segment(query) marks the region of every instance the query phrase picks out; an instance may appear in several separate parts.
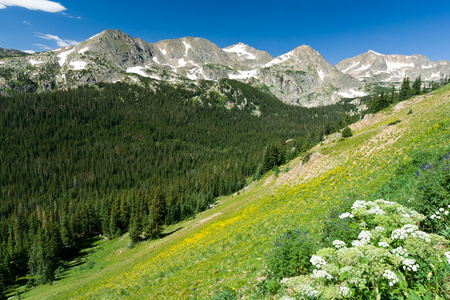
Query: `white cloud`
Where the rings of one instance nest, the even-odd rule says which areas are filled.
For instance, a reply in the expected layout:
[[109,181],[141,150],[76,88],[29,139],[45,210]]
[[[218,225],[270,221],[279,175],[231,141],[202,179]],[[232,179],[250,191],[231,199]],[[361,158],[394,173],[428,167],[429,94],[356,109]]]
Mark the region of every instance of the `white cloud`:
[[41,48],[42,49],[46,50],[50,50],[53,49],[45,45],[41,44],[34,44],[32,45],[37,46]]
[[43,39],[50,40],[55,40],[56,42],[59,47],[65,47],[79,44],[79,42],[71,40],[66,39],[62,39],[59,37],[55,35],[49,34],[36,33],[36,36]]
[[51,13],[60,12],[66,10],[66,8],[59,3],[57,2],[46,0],[0,0],[0,9],[4,9],[8,6],[17,6],[26,8],[32,10],[39,10],[47,12],[53,12]]
[[22,22],[28,25],[32,26],[32,24],[31,23],[27,21],[24,21]]
[[23,50],[21,51],[29,54],[33,54],[37,52],[36,51],[30,50]]

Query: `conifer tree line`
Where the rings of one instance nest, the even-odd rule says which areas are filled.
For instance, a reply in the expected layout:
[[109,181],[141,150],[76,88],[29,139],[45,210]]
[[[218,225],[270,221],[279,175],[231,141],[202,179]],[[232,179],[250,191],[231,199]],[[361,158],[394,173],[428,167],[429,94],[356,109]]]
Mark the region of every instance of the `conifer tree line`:
[[[35,275],[43,282],[53,280],[58,270],[79,251],[82,239],[101,234],[113,239],[128,231],[133,242],[145,239],[158,238],[164,226],[180,221],[208,208],[217,196],[230,194],[244,187],[257,172],[261,174],[293,157],[320,141],[325,134],[338,130],[354,120],[347,113],[354,106],[345,104],[314,108],[293,107],[282,103],[271,95],[237,81],[221,80],[218,85],[226,87],[225,99],[216,93],[206,93],[213,83],[202,82],[198,85],[171,86],[167,84],[132,86],[120,83],[77,88],[66,91],[24,94],[0,98],[0,289],[14,282],[18,276]],[[262,116],[252,115],[250,106],[227,109],[223,101],[236,101],[236,90],[241,94],[240,98],[259,107]],[[294,140],[286,145],[285,140]]]
[[436,82],[431,82],[425,85],[422,81],[421,76],[419,76],[411,84],[409,77],[404,77],[400,88],[398,92],[394,87],[387,91],[383,90],[379,95],[375,96],[369,96],[364,99],[368,104],[368,113],[374,113],[379,111],[385,108],[394,103],[408,99],[411,97],[429,92],[447,84],[450,83],[450,76],[447,76]]

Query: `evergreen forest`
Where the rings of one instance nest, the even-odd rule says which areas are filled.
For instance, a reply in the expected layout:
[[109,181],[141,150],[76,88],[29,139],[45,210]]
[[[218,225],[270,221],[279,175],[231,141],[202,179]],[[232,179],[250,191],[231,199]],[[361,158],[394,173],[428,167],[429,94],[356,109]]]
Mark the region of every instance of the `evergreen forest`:
[[359,118],[347,113],[356,108],[349,103],[313,108],[288,106],[264,91],[233,80],[222,80],[217,83],[202,81],[197,85],[173,85],[149,80],[142,86],[119,83],[98,85],[48,93],[29,93],[0,98],[0,290],[13,283],[19,276],[32,275],[40,282],[51,281],[68,260],[78,253],[85,239],[98,234],[114,239],[128,231],[133,242],[160,237],[162,227],[192,217],[212,205],[216,197],[234,193],[265,172],[275,168],[321,141],[324,135],[337,131]]

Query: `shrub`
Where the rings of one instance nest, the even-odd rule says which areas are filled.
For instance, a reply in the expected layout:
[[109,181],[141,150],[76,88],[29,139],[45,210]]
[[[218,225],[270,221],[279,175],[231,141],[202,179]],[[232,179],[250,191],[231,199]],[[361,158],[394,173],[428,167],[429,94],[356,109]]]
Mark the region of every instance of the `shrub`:
[[429,231],[442,230],[448,223],[442,221],[440,214],[444,215],[446,211],[449,211],[450,199],[450,153],[448,153],[440,160],[434,163],[423,164],[415,174],[417,181],[417,190],[415,198],[413,202],[414,208],[419,212],[430,218],[423,222]]
[[388,126],[396,125],[397,124],[401,122],[401,120],[396,120],[394,121],[393,121],[389,123],[388,122]]
[[282,280],[285,286],[296,292],[300,299],[314,298],[333,299],[353,298],[359,299],[413,299],[418,294],[425,295],[427,299],[441,299],[445,292],[442,288],[445,284],[450,272],[450,251],[446,252],[449,242],[441,236],[420,231],[417,224],[426,217],[395,202],[391,202],[380,199],[373,201],[355,201],[351,209],[345,216],[359,221],[363,225],[357,238],[350,245],[346,245],[341,241],[333,241],[333,247],[320,249],[310,260],[314,267],[312,274]]
[[353,136],[353,134],[351,130],[347,125],[342,131],[341,134],[342,132],[342,137],[345,138],[347,138]]
[[307,228],[303,227],[297,230],[288,230],[280,237],[273,242],[273,249],[268,253],[266,253],[266,259],[270,274],[273,278],[277,279],[305,274],[309,272],[312,266],[308,258],[317,250],[319,237]]
[[[342,241],[347,244],[354,240],[358,237],[359,231],[359,223],[356,222],[351,218],[342,215],[351,207],[344,204],[344,205],[337,207],[333,207],[330,214],[322,221],[322,225],[323,231],[321,235],[321,241],[324,246],[329,247],[333,247],[333,241],[338,240]],[[343,216],[342,218],[338,216]]]

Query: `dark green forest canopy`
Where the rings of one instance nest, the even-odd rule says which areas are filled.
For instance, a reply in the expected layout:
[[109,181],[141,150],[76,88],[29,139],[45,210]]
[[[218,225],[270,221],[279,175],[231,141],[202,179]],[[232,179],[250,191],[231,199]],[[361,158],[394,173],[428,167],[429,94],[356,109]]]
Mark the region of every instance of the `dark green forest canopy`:
[[[165,199],[164,216],[166,224],[176,222],[207,208],[215,197],[232,193],[242,188],[261,162],[267,146],[275,144],[284,146],[290,158],[321,140],[324,134],[337,130],[351,121],[346,112],[355,107],[345,104],[314,108],[295,107],[284,104],[270,94],[236,81],[222,80],[217,83],[203,81],[199,84],[172,86],[162,82],[141,86],[118,83],[47,93],[22,94],[0,99],[0,252],[15,263],[0,262],[0,282],[11,283],[5,277],[22,274],[54,271],[65,251],[76,245],[76,239],[98,233],[114,236],[129,229],[131,223],[137,237],[152,217],[151,191],[157,187],[162,190]],[[42,241],[53,241],[52,257],[37,257]],[[285,146],[287,139],[295,140]],[[259,110],[260,116],[254,114],[255,109]]]

